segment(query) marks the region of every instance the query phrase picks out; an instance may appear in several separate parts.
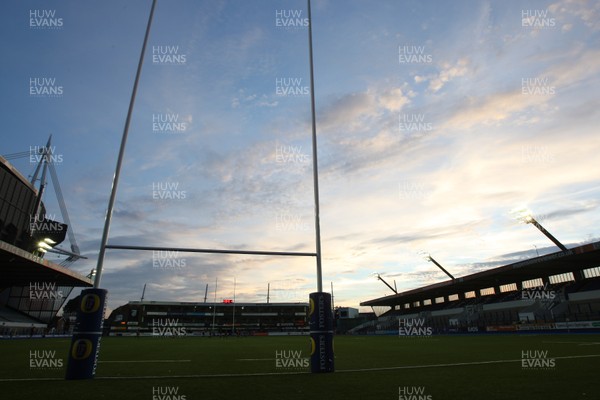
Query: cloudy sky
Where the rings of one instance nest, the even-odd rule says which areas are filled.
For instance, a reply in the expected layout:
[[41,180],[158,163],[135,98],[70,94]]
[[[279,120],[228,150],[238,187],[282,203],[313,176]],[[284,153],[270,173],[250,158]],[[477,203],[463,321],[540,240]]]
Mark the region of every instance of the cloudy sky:
[[[377,272],[404,290],[446,279],[444,274],[422,258],[421,251],[429,252],[456,277],[557,250],[537,229],[516,222],[510,210],[527,207],[548,230],[569,247],[600,238],[600,134],[600,2],[580,0],[538,1],[505,1],[313,0],[313,36],[324,287],[333,282],[336,305],[357,307],[360,302],[392,293],[374,277]],[[315,250],[307,18],[306,1],[288,0],[234,1],[158,0],[134,110],[109,240],[109,244],[307,252]],[[57,169],[79,246],[89,260],[80,260],[71,267],[86,275],[96,264],[108,198],[151,1],[9,1],[0,3],[0,42],[3,58],[0,68],[2,135],[0,154],[18,153],[44,144],[52,133]],[[111,308],[139,298],[146,282],[146,300],[203,301],[206,283],[211,301],[218,278],[217,301],[232,297],[236,279],[236,301],[263,302],[271,283],[271,301],[304,301],[316,287],[315,258],[224,255],[107,250],[101,286],[109,290]],[[52,190],[45,197],[49,214],[61,219]],[[25,175],[31,174],[35,165],[27,158],[12,162]]]

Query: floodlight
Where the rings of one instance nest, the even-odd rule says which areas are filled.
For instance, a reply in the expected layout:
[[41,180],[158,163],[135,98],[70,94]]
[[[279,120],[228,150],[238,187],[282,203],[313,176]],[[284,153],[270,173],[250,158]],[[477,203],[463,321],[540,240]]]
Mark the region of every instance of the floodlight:
[[426,261],[431,261],[432,259],[431,254],[427,252],[422,250],[417,253],[422,256]]
[[550,233],[534,218],[534,217],[530,210],[524,209],[513,210],[511,213],[516,215],[518,220],[524,223],[533,225],[549,239],[558,247],[563,251],[567,251],[567,248],[561,243]]
[[39,241],[37,245],[38,245],[38,249],[42,249],[47,250],[52,249],[52,245],[51,247],[46,241]]
[[455,279],[453,275],[452,275],[444,268],[428,253],[424,252],[420,252],[420,253],[425,255],[425,259],[429,262],[431,262],[433,263],[447,275],[454,281]]
[[510,214],[514,215],[514,218],[523,223],[530,223],[533,219],[533,215],[531,211],[528,209],[523,207],[521,208],[517,208],[510,211]]
[[395,279],[394,282],[394,287],[391,286],[388,282],[383,279],[379,273],[375,272],[370,275],[372,275],[376,276],[377,279],[380,280],[389,288],[395,293],[397,294],[398,293],[397,291]]

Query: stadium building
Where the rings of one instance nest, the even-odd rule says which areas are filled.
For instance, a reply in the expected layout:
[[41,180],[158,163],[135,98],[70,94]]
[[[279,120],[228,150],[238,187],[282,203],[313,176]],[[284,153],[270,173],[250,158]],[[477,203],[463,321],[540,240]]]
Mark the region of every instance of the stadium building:
[[[52,164],[49,141],[47,147],[39,147],[35,153],[28,152],[16,153],[12,156],[0,157],[0,336],[30,335],[46,333],[50,330],[60,332],[67,329],[63,321],[57,325],[56,317],[57,313],[70,294],[74,287],[92,287],[91,279],[71,271],[68,266],[81,257],[73,236],[68,230],[68,225],[49,218],[42,199],[46,185],[46,174],[49,170],[59,202],[66,215],[66,209],[59,188],[55,170]],[[40,161],[31,181],[29,181],[7,161],[7,158],[29,157]],[[49,252],[64,256],[63,262],[58,264],[43,257]],[[71,245],[71,252],[56,247],[65,240],[68,234]],[[39,180],[39,187],[34,186]]]
[[309,303],[237,303],[225,299],[223,303],[140,301],[132,301],[115,309],[105,323],[105,334],[116,336],[138,335],[149,336],[176,336],[199,335],[203,336],[218,335],[303,335],[309,333],[308,318]]
[[371,306],[378,315],[377,321],[366,322],[350,330],[352,334],[402,334],[404,327],[414,325],[427,328],[436,333],[468,332],[549,331],[600,331],[600,241],[537,257],[466,276],[363,302],[361,306]]

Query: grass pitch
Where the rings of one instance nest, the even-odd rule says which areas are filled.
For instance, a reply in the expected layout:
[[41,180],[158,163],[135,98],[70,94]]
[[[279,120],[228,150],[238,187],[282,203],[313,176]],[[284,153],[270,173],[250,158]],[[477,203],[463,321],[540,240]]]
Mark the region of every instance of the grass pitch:
[[[427,338],[340,336],[335,337],[335,374],[310,374],[302,362],[276,361],[285,358],[308,358],[310,353],[309,339],[305,337],[276,337],[216,338],[189,337],[176,339],[160,338],[111,337],[102,339],[100,358],[95,380],[65,381],[64,376],[70,339],[25,339],[0,341],[0,398],[5,399],[142,399],[146,400],[241,399],[374,399],[438,400],[453,399],[600,399],[600,335],[515,335],[435,336]],[[524,363],[523,352],[535,358]]]

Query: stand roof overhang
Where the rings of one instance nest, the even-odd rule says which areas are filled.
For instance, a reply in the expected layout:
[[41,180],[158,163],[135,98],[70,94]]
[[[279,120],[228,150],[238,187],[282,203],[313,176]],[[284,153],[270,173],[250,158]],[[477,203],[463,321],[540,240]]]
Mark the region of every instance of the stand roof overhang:
[[600,241],[550,254],[533,258],[458,278],[453,281],[449,280],[410,290],[396,294],[362,302],[361,306],[393,306],[462,293],[549,276],[578,271],[584,269],[600,266]]

